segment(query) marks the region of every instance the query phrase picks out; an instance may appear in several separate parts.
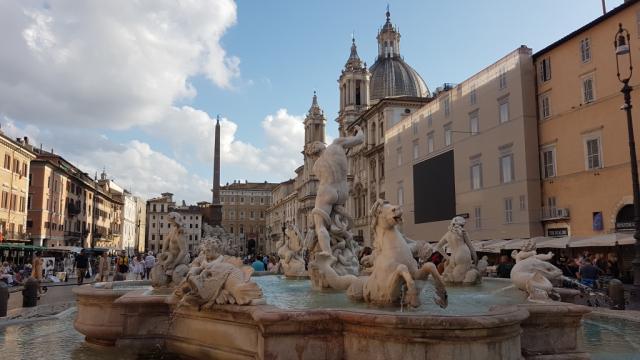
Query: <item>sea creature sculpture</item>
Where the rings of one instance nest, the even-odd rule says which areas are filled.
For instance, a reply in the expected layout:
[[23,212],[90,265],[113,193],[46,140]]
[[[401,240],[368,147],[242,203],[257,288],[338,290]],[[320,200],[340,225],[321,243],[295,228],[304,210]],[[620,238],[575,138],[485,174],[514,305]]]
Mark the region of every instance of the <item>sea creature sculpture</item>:
[[219,256],[212,261],[203,261],[198,264],[192,264],[188,274],[175,291],[170,302],[175,302],[181,305],[187,305],[196,306],[200,309],[207,309],[215,305],[231,304],[244,305],[255,305],[264,303],[262,291],[256,283],[251,281],[251,276],[253,269],[249,266],[243,266],[240,259],[232,257]]
[[534,301],[539,301],[560,300],[560,296],[554,289],[550,280],[557,279],[562,276],[562,271],[547,261],[555,255],[550,252],[546,254],[537,254],[535,242],[529,241],[524,244],[522,251],[513,250],[512,257],[517,261],[511,271],[511,278],[514,285],[518,288],[528,293],[528,299]]
[[383,306],[397,304],[402,301],[405,305],[416,307],[420,305],[419,293],[420,289],[415,280],[427,280],[431,274],[436,290],[436,296],[434,300],[438,305],[444,308],[448,305],[446,288],[434,263],[428,262],[419,267],[414,257],[433,251],[428,243],[409,239],[400,232],[398,226],[402,221],[402,209],[383,200],[377,200],[371,209],[372,225],[374,233],[373,267],[370,276],[358,278],[352,282],[348,290],[349,298]]

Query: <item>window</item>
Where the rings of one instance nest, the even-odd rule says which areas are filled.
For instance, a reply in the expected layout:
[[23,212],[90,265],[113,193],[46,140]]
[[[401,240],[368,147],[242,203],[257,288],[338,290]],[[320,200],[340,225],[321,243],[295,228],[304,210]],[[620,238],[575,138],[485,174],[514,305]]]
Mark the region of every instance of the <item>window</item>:
[[542,60],[539,64],[539,77],[541,82],[545,82],[550,80],[551,78],[551,71],[550,58],[549,57],[542,59]]
[[499,105],[499,122],[502,123],[509,121],[509,104],[508,99],[509,98],[500,100]]
[[413,143],[413,158],[414,160],[418,159],[419,155],[419,145],[418,140],[415,140]]
[[397,165],[400,166],[402,165],[402,148],[397,148],[396,153],[397,151]]
[[4,167],[5,169],[10,170],[11,168],[11,156],[7,154],[5,154],[4,161]]
[[151,240],[155,240],[155,235],[151,235]]
[[401,206],[405,205],[404,204],[404,198],[403,183],[401,180],[399,183],[398,181],[397,196],[397,204]]
[[473,164],[471,167],[471,187],[473,190],[477,190],[482,188],[482,166],[480,162]]
[[476,207],[475,209],[474,207],[474,218],[475,228],[477,229],[481,229],[482,225],[481,218],[481,209],[480,207]]
[[593,75],[589,75],[582,78],[582,91],[583,103],[589,103],[595,100],[594,82]]
[[431,132],[427,134],[427,153],[432,153],[434,150],[434,134],[435,133]]
[[474,83],[471,87],[469,94],[469,101],[471,105],[476,105],[477,101],[477,95],[476,86]]
[[542,94],[540,97],[540,113],[542,118],[545,119],[550,117],[551,116],[550,107],[550,99],[549,94]]
[[599,136],[592,136],[592,137],[585,139],[586,166],[588,170],[603,168],[601,152],[601,142]]
[[433,123],[433,117],[430,110],[429,111],[429,112],[427,116],[427,125],[430,129],[432,127]]
[[479,131],[479,126],[478,111],[475,111],[470,114],[469,122],[470,130],[471,135],[477,135]]
[[445,146],[450,146],[452,143],[452,136],[451,123],[444,125],[444,142]]
[[2,191],[2,208],[7,209],[9,208],[9,196],[8,192],[4,191]]
[[512,198],[507,198],[505,199],[504,199],[505,219],[505,223],[510,224],[513,222],[513,217],[512,202]]
[[541,170],[543,178],[551,178],[556,176],[555,155],[555,146],[551,146],[541,149],[541,162],[542,168]]
[[418,135],[418,123],[419,122],[415,121],[412,123],[412,127],[413,135]]
[[590,39],[588,37],[583,39],[582,39],[580,43],[581,59],[582,62],[585,63],[589,62],[591,59]]
[[520,209],[521,210],[525,210],[526,208],[526,199],[525,195],[520,195],[519,199]]
[[500,173],[501,183],[511,183],[514,179],[514,163],[513,154],[509,154],[500,157]]
[[443,103],[444,113],[445,117],[448,117],[450,114],[450,99],[448,95],[444,98]]
[[499,89],[505,89],[507,86],[507,77],[506,70],[503,68],[501,68],[499,74]]

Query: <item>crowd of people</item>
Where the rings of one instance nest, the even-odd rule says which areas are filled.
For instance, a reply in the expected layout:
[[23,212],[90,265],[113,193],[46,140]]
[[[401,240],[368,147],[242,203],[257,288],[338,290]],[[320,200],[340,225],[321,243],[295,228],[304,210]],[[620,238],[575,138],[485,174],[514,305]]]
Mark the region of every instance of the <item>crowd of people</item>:
[[255,272],[260,272],[267,271],[277,273],[279,272],[279,258],[276,254],[269,255],[265,255],[260,254],[256,255],[248,255],[243,258],[243,264],[252,266]]

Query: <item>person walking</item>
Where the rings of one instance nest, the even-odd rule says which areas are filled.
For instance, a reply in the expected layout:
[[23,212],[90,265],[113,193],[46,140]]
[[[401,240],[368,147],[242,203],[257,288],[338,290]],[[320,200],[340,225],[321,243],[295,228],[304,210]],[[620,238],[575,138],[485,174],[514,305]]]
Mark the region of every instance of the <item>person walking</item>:
[[129,269],[129,259],[124,251],[122,251],[118,257],[117,260],[117,271],[125,276],[125,279]]
[[98,268],[98,281],[102,282],[107,281],[108,281],[110,269],[111,262],[109,257],[108,256],[107,252],[103,252],[101,256]]
[[138,254],[133,258],[132,263],[134,278],[136,280],[142,280],[144,276],[145,272],[145,267],[144,262],[141,257],[142,256]]
[[84,249],[76,256],[75,261],[75,265],[77,276],[77,283],[78,285],[82,285],[87,271],[88,265],[89,260],[86,254]]
[[152,268],[154,267],[156,260],[154,256],[152,251],[149,251],[147,255],[144,260],[144,264],[145,270],[146,279],[149,280],[150,278],[150,273]]

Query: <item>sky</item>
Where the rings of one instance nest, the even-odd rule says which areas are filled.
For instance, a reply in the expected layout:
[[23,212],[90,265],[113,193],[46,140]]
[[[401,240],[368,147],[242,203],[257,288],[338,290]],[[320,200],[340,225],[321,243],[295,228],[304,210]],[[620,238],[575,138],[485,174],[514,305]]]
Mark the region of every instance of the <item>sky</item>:
[[[327,137],[337,137],[338,86],[337,80],[348,57],[353,35],[361,58],[372,66],[377,52],[376,33],[383,24],[388,3],[392,21],[401,33],[400,51],[406,62],[418,71],[432,90],[446,82],[459,83],[523,44],[537,51],[603,14],[600,0],[554,0],[412,1],[344,0],[302,1],[206,0],[194,1],[150,0],[144,1],[0,0],[0,126],[11,137],[28,136],[31,143],[61,155],[92,176],[105,170],[116,183],[147,199],[171,191],[177,199],[193,203],[211,198],[214,123],[217,115],[221,116],[222,184],[236,180],[281,182],[295,176],[294,169],[302,164],[303,119],[311,104],[314,90],[327,118]],[[607,0],[608,11],[623,0]]]

